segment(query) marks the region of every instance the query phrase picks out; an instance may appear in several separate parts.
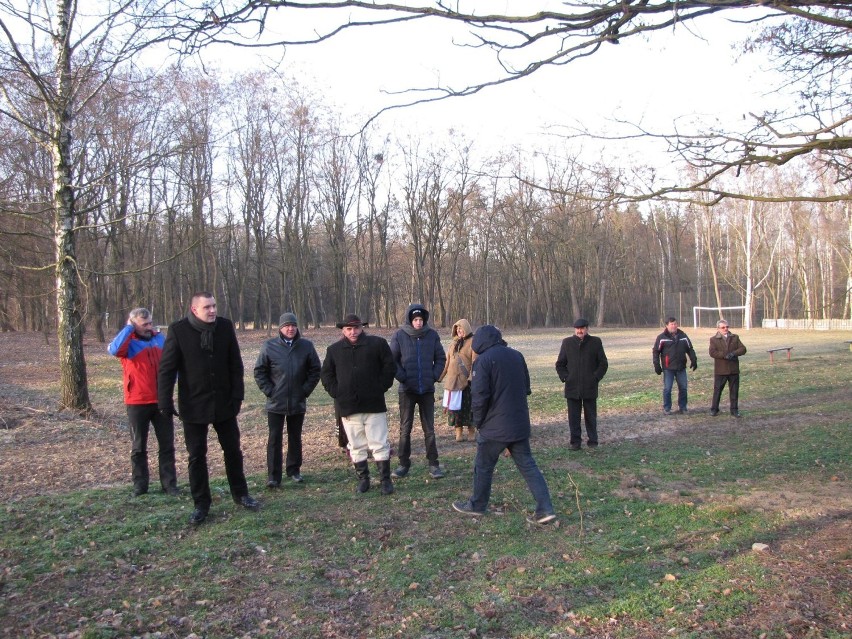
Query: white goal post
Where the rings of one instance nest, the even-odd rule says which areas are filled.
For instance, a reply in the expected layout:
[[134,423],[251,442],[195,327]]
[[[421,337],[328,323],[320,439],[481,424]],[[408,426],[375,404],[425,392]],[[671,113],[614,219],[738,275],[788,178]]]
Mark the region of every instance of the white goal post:
[[[716,324],[720,317],[728,321],[732,327],[741,328],[749,328],[748,323],[748,306],[709,307],[693,306],[693,329],[702,326],[701,321],[703,319],[707,323],[707,327],[715,328]],[[705,312],[702,317],[702,311]]]

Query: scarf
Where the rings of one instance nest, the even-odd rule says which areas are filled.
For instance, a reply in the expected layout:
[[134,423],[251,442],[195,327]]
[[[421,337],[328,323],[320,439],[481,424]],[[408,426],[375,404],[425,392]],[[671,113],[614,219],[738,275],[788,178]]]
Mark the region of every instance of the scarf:
[[415,329],[412,325],[408,324],[404,324],[402,328],[405,333],[414,338],[418,338],[425,334],[429,329],[428,323],[424,322],[423,326],[419,329]]
[[215,330],[215,321],[212,323],[203,322],[190,312],[187,316],[189,322],[193,329],[200,332],[200,343],[202,350],[204,350],[213,353],[213,334]]

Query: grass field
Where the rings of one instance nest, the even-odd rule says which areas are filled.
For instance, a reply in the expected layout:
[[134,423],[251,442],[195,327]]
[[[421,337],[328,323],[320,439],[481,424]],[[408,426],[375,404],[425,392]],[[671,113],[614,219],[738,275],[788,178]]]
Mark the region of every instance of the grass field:
[[[842,332],[737,331],[750,351],[742,360],[741,420],[722,415],[708,415],[713,372],[706,345],[712,330],[686,330],[697,345],[699,368],[690,378],[690,415],[665,417],[661,411],[661,381],[652,370],[650,352],[656,329],[600,330],[610,363],[599,401],[600,449],[568,451],[564,401],[553,367],[565,330],[507,331],[507,342],[525,354],[532,374],[533,451],[549,482],[560,522],[541,528],[524,521],[535,505],[510,460],[500,460],[489,515],[472,518],[453,513],[450,503],[469,494],[474,443],[455,443],[439,412],[439,448],[446,479],[429,480],[421,442],[416,437],[412,472],[391,496],[354,494],[354,475],[334,441],[331,403],[321,388],[311,397],[305,437],[305,484],[265,491],[265,417],[250,371],[264,334],[242,334],[247,394],[241,424],[249,483],[263,507],[258,514],[240,510],[231,503],[215,438],[209,447],[215,500],[209,521],[195,530],[186,523],[193,506],[189,495],[130,497],[128,442],[120,394],[120,366],[99,343],[86,343],[95,416],[85,419],[53,410],[57,381],[53,350],[40,336],[0,335],[0,491],[0,637],[133,637],[441,638],[850,637],[850,540],[852,536],[849,461],[852,456],[852,357]],[[337,331],[307,331],[322,355]],[[793,345],[792,360],[769,361],[766,348]],[[179,482],[186,488],[185,455],[179,433]],[[396,436],[395,392],[390,392],[392,434]]]

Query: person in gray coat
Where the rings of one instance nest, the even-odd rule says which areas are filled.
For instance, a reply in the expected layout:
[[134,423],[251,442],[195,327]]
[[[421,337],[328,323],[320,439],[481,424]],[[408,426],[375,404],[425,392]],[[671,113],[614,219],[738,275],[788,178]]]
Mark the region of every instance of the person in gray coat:
[[308,398],[320,380],[321,363],[313,343],[301,336],[296,315],[290,311],[281,315],[279,322],[279,334],[262,345],[254,369],[254,380],[267,399],[266,406],[269,434],[267,444],[267,488],[280,488],[282,477],[283,453],[283,435],[286,421],[287,441],[286,476],[296,483],[304,482],[300,472],[303,461],[302,433]]
[[556,364],[556,370],[560,379],[564,384],[564,396],[567,400],[570,436],[570,450],[577,450],[581,448],[582,431],[581,426],[581,410],[585,417],[587,444],[590,448],[598,447],[597,418],[597,410],[598,384],[608,370],[608,362],[600,338],[588,335],[588,320],[579,317],[573,324],[575,334],[563,340]]

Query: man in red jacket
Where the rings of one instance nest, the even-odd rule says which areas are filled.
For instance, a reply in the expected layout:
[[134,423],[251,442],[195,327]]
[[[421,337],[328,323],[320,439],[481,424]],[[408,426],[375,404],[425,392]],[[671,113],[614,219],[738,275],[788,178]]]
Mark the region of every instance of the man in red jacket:
[[131,461],[134,496],[147,494],[149,485],[149,475],[147,445],[149,430],[149,425],[153,425],[159,448],[159,471],[162,490],[171,495],[179,494],[176,482],[176,476],[173,420],[158,412],[157,378],[164,341],[164,336],[154,328],[150,311],[144,308],[135,308],[129,314],[127,323],[110,344],[107,351],[112,355],[120,358],[123,369],[124,396],[132,440]]

